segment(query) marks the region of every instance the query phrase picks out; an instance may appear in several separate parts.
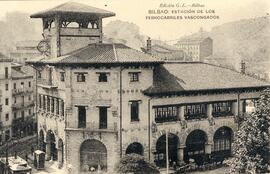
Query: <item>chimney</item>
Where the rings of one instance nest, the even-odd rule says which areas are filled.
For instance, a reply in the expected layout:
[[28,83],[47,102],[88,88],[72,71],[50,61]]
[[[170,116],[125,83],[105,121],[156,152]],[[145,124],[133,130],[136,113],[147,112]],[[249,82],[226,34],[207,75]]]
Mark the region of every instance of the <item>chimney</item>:
[[243,74],[247,73],[246,72],[246,66],[244,60],[241,60],[241,67],[240,72]]
[[148,37],[147,42],[147,53],[151,53],[151,39],[152,38]]

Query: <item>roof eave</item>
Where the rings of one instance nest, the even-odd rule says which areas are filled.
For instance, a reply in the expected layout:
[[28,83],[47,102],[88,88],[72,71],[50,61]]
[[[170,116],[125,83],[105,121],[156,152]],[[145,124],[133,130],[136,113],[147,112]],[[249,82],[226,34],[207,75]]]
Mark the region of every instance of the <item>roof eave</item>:
[[97,16],[103,18],[111,17],[116,15],[116,14],[112,12],[108,13],[96,13],[80,12],[61,12],[55,11],[57,12],[49,12],[37,13],[30,15],[30,18],[44,18],[51,17],[57,15],[61,15],[65,14],[66,15],[70,14],[72,15],[89,16]]
[[214,92],[223,91],[241,90],[254,89],[261,89],[268,88],[270,87],[270,83],[269,85],[258,86],[242,87],[226,88],[207,89],[190,90],[174,91],[166,91],[156,92],[152,92],[148,90],[147,89],[143,91],[144,94],[148,96],[167,95],[174,95],[196,93]]

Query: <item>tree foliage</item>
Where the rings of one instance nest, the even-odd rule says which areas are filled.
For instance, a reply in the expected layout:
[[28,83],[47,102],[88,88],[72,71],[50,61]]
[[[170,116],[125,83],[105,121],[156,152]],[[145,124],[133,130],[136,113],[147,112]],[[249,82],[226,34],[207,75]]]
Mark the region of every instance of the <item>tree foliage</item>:
[[247,114],[244,118],[243,122],[241,123],[240,128],[236,134],[235,138],[235,142],[233,144],[234,153],[234,157],[228,162],[231,167],[231,173],[264,173],[268,172],[270,155],[269,148],[269,135],[270,113],[270,90],[267,89],[262,92],[259,99],[256,104],[256,108],[255,112],[251,114]]
[[136,154],[127,154],[126,156],[122,158],[118,164],[116,165],[116,169],[117,173],[124,174],[151,174],[159,174],[159,172],[154,165],[151,164],[146,161],[145,160],[143,156]]

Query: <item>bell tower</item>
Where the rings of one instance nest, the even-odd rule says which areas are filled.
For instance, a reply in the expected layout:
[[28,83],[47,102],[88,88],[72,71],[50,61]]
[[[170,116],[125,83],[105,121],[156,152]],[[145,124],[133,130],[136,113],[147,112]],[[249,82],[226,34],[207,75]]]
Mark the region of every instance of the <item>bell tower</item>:
[[50,58],[54,58],[65,55],[73,51],[84,47],[92,43],[102,43],[102,19],[108,17],[115,16],[115,13],[101,9],[89,6],[74,2],[68,2],[51,9],[34,14],[29,17],[34,18],[42,18],[43,24],[43,34],[44,39],[39,43],[38,49],[45,54]]

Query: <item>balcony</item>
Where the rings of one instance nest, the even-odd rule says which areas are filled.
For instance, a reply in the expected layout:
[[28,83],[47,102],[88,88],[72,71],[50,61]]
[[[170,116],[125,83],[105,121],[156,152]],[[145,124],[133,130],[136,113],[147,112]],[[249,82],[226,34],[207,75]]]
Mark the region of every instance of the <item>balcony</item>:
[[28,101],[30,102],[16,103],[12,104],[12,109],[13,111],[18,110],[22,108],[30,107],[34,106],[34,101]]
[[31,93],[33,92],[33,88],[20,88],[16,89],[12,89],[12,94],[13,96],[22,94]]
[[202,120],[207,118],[207,114],[205,113],[199,113],[197,114],[187,114],[183,117],[185,117],[185,120],[189,121],[190,120]]
[[71,36],[96,36],[100,35],[100,33],[99,29],[92,29],[86,28],[88,29],[82,28],[60,28],[60,35]]
[[[86,122],[85,124],[81,124],[79,128],[78,129],[78,125],[75,129],[74,127],[74,123],[73,122],[71,123],[72,122],[67,122],[67,126],[66,130],[75,131],[80,131],[97,132],[116,132],[118,131],[117,127],[117,123],[107,123],[106,126],[104,124],[100,124],[96,122]],[[84,125],[83,127],[81,126]]]
[[176,116],[169,116],[165,117],[156,117],[155,120],[156,124],[157,123],[172,122],[179,121],[178,117]]
[[18,110],[22,108],[24,108],[24,103],[16,103],[12,104],[12,109],[13,111]]
[[38,80],[37,78],[37,86],[41,86],[39,87],[50,89],[57,88],[57,87],[55,84],[54,86],[51,80],[39,78]]

